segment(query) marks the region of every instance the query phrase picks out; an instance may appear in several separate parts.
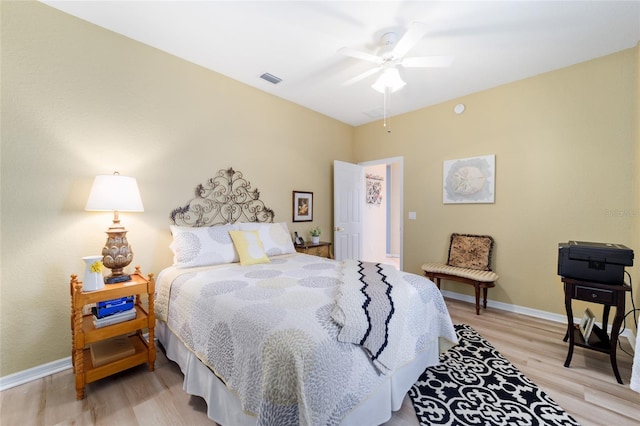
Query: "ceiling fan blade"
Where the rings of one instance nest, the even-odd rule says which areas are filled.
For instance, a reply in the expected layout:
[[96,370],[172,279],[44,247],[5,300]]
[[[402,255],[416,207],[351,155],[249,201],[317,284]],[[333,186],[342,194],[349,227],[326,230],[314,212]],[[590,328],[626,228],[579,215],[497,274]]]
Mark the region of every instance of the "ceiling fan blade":
[[395,47],[392,52],[394,58],[398,59],[401,58],[424,37],[428,29],[427,25],[423,23],[415,21],[416,22],[411,23],[403,37],[398,41]]
[[353,84],[359,81],[364,79],[369,76],[374,74],[381,70],[382,67],[375,67],[364,72],[342,83],[343,86],[345,86]]
[[341,47],[337,52],[343,55],[363,60],[377,64],[380,64],[384,61],[380,57],[369,53],[350,48],[346,47]]
[[430,68],[438,68],[449,67],[452,63],[455,57],[451,56],[430,56],[426,57],[410,57],[404,58],[401,62],[401,66],[408,68],[415,68],[419,67]]

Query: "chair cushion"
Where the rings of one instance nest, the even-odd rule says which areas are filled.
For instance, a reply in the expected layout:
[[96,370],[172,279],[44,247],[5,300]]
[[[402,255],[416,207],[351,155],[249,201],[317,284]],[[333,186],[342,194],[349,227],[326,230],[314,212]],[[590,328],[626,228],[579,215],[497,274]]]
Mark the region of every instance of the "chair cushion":
[[491,254],[493,245],[493,238],[489,236],[460,234],[452,233],[447,264],[453,267],[467,268],[472,269],[486,271],[490,271]]
[[499,275],[491,271],[485,271],[467,268],[456,267],[440,263],[424,263],[421,268],[424,272],[444,274],[461,277],[481,282],[493,282],[498,280]]

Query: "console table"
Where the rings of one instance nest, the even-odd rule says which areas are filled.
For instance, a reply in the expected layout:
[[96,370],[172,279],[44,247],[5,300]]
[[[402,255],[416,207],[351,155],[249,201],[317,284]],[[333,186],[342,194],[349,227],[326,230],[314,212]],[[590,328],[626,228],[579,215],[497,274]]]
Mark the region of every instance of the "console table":
[[[617,366],[616,351],[619,331],[624,317],[626,293],[631,290],[630,286],[624,283],[618,285],[606,284],[588,281],[577,280],[563,277],[565,297],[565,303],[568,325],[564,341],[569,340],[569,350],[564,366],[569,367],[575,345],[581,347],[609,354],[612,367],[618,383],[623,384]],[[603,308],[602,329],[595,324],[587,342],[585,341],[579,328],[575,323],[571,303],[575,299],[604,305]],[[607,332],[608,317],[612,306],[616,308],[612,326],[610,337]]]

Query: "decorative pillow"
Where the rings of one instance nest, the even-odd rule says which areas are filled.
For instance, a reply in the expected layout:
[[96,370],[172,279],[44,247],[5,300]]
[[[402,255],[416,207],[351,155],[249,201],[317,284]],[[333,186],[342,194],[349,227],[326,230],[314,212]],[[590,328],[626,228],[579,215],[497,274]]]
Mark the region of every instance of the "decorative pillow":
[[275,223],[247,223],[239,223],[239,229],[244,231],[255,230],[259,231],[259,236],[263,244],[265,251],[268,256],[273,256],[285,254],[295,253],[295,248],[293,244],[291,235],[288,229],[287,224],[283,222]]
[[447,264],[451,266],[488,271],[490,270],[491,255],[493,243],[493,238],[489,236],[459,234],[453,233],[451,237],[449,252],[449,256]]
[[188,227],[171,225],[170,228],[173,236],[173,240],[170,246],[174,254],[174,265],[179,268],[186,268],[200,266],[214,265],[234,262],[238,262],[239,258],[228,231],[239,229],[236,224],[207,227]]
[[252,231],[230,231],[229,233],[240,258],[240,265],[250,265],[270,262],[270,260],[267,256],[257,230]]

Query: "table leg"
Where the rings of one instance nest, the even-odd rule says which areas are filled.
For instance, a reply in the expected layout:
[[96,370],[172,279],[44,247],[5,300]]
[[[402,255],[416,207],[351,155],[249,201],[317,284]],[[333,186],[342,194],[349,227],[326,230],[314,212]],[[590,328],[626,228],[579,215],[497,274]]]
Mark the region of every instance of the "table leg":
[[[84,352],[84,335],[81,333],[74,332],[73,340],[74,346],[72,353],[75,374],[76,394],[76,399],[80,400],[84,398],[85,377]],[[81,309],[76,309],[74,315],[75,330],[82,330],[83,317]]]
[[[605,333],[607,332],[608,324],[608,319],[611,307],[610,305],[604,305],[603,308],[603,314],[602,329]],[[616,314],[617,316],[617,311]]]
[[567,357],[564,364],[565,367],[569,367],[571,361],[574,348],[574,330],[572,306],[571,298],[572,288],[565,283],[565,307],[567,315],[567,330],[564,341],[566,341],[568,336],[569,342],[569,347]]
[[[610,342],[610,358],[613,371],[615,375],[616,379],[619,384],[623,384],[618,368],[617,363],[616,351],[617,349],[618,336],[620,327],[623,320],[623,315],[619,315],[619,307],[616,311],[616,315],[613,322],[612,327]],[[604,329],[605,334],[607,329]]]

